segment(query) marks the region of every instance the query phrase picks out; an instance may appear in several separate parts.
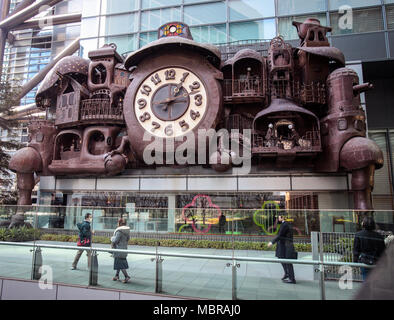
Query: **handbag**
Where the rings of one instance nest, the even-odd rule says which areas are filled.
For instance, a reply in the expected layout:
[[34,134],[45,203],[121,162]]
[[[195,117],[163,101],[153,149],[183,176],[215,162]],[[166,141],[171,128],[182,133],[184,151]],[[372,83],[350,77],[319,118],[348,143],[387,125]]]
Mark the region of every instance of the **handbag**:
[[298,252],[294,250],[293,249],[292,256],[291,258],[294,259],[298,259]]
[[85,239],[81,241],[81,240],[82,239],[78,238],[77,246],[82,246],[87,247],[85,246],[90,246],[90,239]]
[[365,264],[370,265],[372,265],[376,264],[376,260],[377,260],[375,256],[363,253],[362,252],[359,256],[359,262]]

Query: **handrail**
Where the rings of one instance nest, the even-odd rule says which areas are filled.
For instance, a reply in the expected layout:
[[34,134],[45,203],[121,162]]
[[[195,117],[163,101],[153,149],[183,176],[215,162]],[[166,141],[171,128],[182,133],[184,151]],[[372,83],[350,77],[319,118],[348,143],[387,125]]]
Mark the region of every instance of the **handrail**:
[[154,252],[131,250],[118,249],[104,248],[88,247],[68,246],[32,243],[1,242],[0,242],[0,245],[6,245],[13,246],[45,248],[75,250],[82,250],[111,253],[122,253],[159,256],[162,257],[168,257],[191,258],[200,259],[223,260],[230,260],[250,262],[258,262],[281,263],[293,264],[314,265],[346,266],[355,267],[374,268],[374,266],[360,263],[339,262],[315,260],[286,259],[274,258],[261,258],[241,257],[209,255],[192,254],[161,252]]
[[[95,208],[95,210],[104,209],[108,210],[111,209],[127,209],[127,207],[111,207],[89,206],[66,206],[36,205],[1,205],[0,208],[30,208],[36,210],[40,208],[56,208],[69,209],[67,208],[76,209],[90,209]],[[365,210],[359,209],[346,209],[280,209],[287,212],[298,212],[302,211],[309,212],[315,212],[319,211],[324,212],[365,212]],[[167,207],[163,208],[155,207],[137,207],[133,209],[136,210],[182,210],[185,208],[175,208]],[[223,208],[220,210],[224,211],[245,212],[251,211],[262,210],[261,206],[260,208],[252,208],[248,209],[238,208]],[[390,210],[374,209],[373,212],[394,212],[394,210]],[[44,212],[32,211],[34,213],[48,214],[48,212]],[[197,208],[190,208],[187,210],[197,210]],[[278,174],[275,176],[282,176]]]

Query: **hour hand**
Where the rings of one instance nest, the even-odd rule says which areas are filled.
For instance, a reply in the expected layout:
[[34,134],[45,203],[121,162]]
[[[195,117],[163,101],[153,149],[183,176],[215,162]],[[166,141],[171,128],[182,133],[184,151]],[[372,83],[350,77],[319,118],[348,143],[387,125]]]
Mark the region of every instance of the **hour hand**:
[[154,105],[163,104],[167,104],[175,100],[177,98],[173,97],[169,97],[171,98],[166,98],[165,100],[157,101],[153,102]]

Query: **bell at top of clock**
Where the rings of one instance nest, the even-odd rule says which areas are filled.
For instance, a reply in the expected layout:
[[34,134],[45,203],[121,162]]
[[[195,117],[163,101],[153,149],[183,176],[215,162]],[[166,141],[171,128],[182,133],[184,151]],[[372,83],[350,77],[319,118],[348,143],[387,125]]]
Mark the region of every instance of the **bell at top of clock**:
[[176,36],[186,38],[192,40],[193,40],[193,38],[190,31],[189,26],[181,22],[171,22],[163,25],[158,29],[158,39],[166,37],[171,37]]

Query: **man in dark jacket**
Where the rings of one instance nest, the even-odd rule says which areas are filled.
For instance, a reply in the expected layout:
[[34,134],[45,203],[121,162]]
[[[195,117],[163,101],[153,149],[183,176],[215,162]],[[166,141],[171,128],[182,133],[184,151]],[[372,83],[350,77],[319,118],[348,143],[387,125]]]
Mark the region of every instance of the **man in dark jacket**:
[[[276,253],[276,257],[283,259],[295,259],[295,251],[293,241],[293,233],[292,226],[287,222],[285,220],[284,216],[279,216],[278,219],[279,223],[281,223],[278,235],[270,243],[269,241],[268,247],[270,247],[277,242]],[[284,270],[284,275],[281,280],[286,283],[296,284],[293,266],[292,264],[287,264],[281,263]]]
[[[85,219],[82,223],[78,223],[77,226],[79,230],[79,238],[78,243],[77,245],[81,247],[91,247],[91,238],[92,236],[91,225],[90,223],[92,219],[92,216],[90,212],[85,215]],[[85,250],[81,248],[77,253],[73,262],[72,265],[71,269],[74,270],[76,269],[78,262],[82,254]],[[88,261],[88,268],[90,269],[91,256],[91,252],[90,250],[86,250],[87,251]]]
[[224,233],[225,229],[224,229],[226,222],[226,216],[222,213],[224,212],[222,212],[219,218],[219,233]]
[[[353,257],[353,261],[356,262],[371,264],[375,264],[384,251],[385,247],[384,237],[375,231],[376,225],[372,217],[365,217],[362,222],[362,226],[363,230],[357,233],[356,234],[354,240]],[[366,268],[361,268],[364,280],[365,280],[370,269]]]

